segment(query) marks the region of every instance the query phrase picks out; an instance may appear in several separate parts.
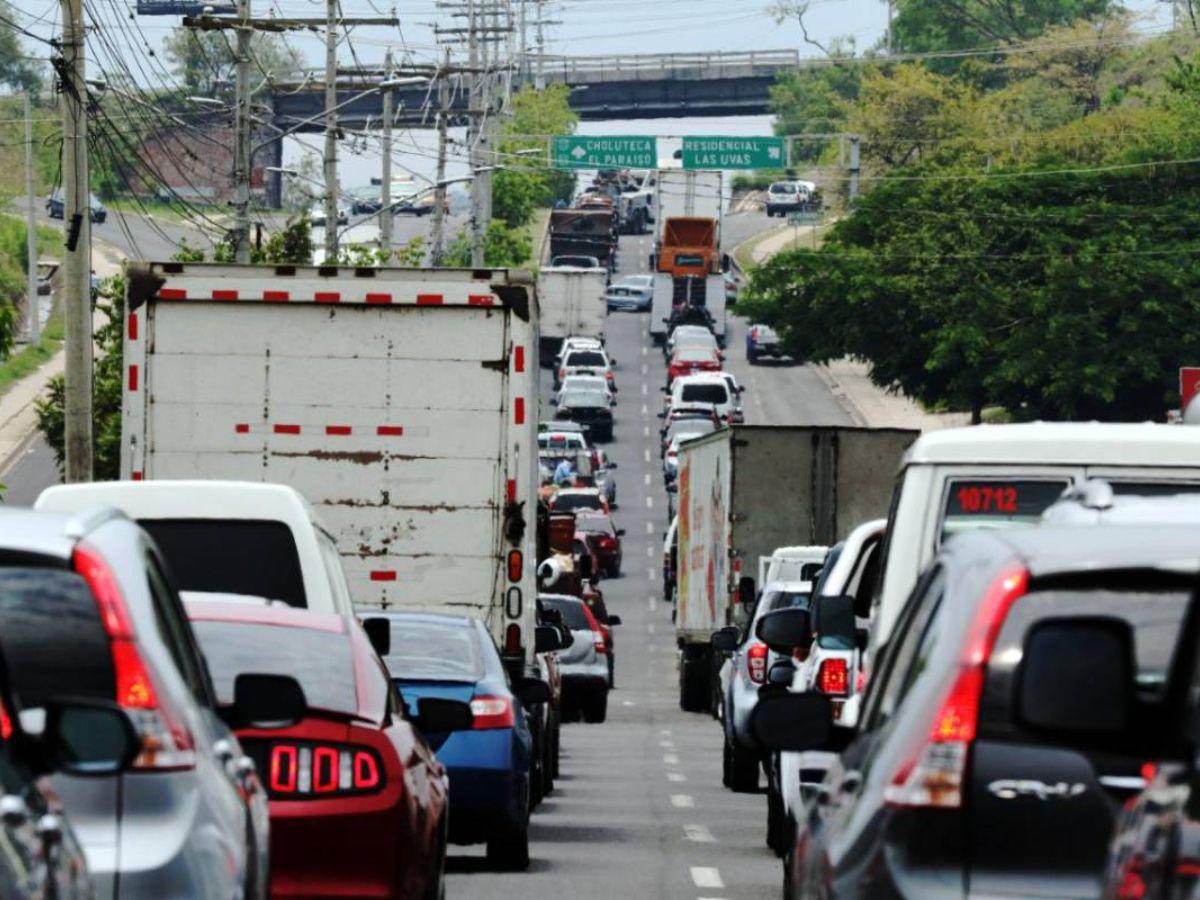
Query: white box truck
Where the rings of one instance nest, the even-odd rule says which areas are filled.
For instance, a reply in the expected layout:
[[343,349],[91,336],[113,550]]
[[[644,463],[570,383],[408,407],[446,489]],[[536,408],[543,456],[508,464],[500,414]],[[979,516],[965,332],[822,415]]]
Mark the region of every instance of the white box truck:
[[896,466],[919,435],[919,431],[841,427],[743,426],[739,425],[681,444],[679,453],[676,641],[680,651],[680,706],[689,712],[710,710],[719,686],[716,675],[720,662],[711,651],[711,635],[722,627],[748,622],[758,586],[751,575],[762,556],[770,556],[776,548],[799,544],[830,546],[860,523],[886,514]]
[[505,270],[410,269],[151,263],[128,267],[121,449],[123,479],[228,479],[286,483],[305,495],[334,534],[356,607],[453,613],[484,619],[509,663],[533,661],[538,470],[536,444],[538,316],[536,292],[529,273]]
[[590,269],[573,267],[546,267],[539,270],[537,287],[540,316],[540,356],[544,364],[551,362],[566,337],[577,336],[595,337],[602,340],[606,337],[607,307],[605,297],[607,274],[603,268]]

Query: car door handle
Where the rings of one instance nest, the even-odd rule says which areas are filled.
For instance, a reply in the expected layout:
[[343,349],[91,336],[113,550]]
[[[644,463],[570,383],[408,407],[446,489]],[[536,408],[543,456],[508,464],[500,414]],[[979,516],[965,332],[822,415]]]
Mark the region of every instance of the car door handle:
[[856,770],[845,772],[837,790],[839,794],[849,794],[857,791],[862,783],[862,773]]

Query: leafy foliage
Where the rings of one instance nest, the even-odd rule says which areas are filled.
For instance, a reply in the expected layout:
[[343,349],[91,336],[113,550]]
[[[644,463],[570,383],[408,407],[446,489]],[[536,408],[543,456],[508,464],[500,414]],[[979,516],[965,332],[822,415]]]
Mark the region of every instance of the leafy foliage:
[[[491,267],[514,267],[526,264],[532,256],[532,242],[526,234],[521,231],[510,228],[500,221],[494,219],[489,225],[485,237],[485,265]],[[464,232],[459,234],[447,248],[442,264],[451,267],[469,267],[471,263],[470,235]]]
[[557,199],[570,199],[574,186],[574,177],[569,173],[557,172],[545,167],[549,154],[549,140],[543,136],[573,133],[579,117],[568,107],[569,89],[564,85],[553,85],[539,91],[529,85],[512,97],[512,117],[507,121],[496,145],[500,164],[510,167],[495,173],[492,180],[493,216],[511,228],[517,228],[529,222],[535,208],[552,206]]
[[13,91],[28,91],[36,94],[41,86],[42,80],[36,58],[26,50],[16,29],[10,24],[16,20],[12,6],[4,0],[0,0],[0,84],[9,88]]
[[[892,26],[894,50],[907,53],[971,49],[1032,39],[1052,27],[1101,16],[1108,12],[1110,0],[1023,0],[1019,3],[1008,0],[897,0],[895,17]],[[953,61],[933,64],[953,69]]]
[[[177,78],[188,92],[212,97],[220,88],[232,84],[235,72],[234,42],[221,31],[199,31],[180,26],[163,40],[163,51]],[[285,80],[299,72],[303,66],[303,57],[283,36],[271,33],[255,32],[252,38],[252,55],[256,62],[251,71],[253,85],[263,82],[269,72],[273,80]]]

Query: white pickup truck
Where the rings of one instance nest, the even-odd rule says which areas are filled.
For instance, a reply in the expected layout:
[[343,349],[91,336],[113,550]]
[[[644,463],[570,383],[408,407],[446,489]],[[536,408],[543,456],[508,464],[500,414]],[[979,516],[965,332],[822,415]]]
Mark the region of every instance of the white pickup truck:
[[538,307],[531,277],[521,271],[233,265],[173,262],[129,266],[124,353],[126,372],[122,412],[121,467],[123,479],[215,479],[282,483],[296,488],[310,501],[335,538],[356,607],[466,614],[484,621],[513,669],[533,663],[536,586],[537,422]]

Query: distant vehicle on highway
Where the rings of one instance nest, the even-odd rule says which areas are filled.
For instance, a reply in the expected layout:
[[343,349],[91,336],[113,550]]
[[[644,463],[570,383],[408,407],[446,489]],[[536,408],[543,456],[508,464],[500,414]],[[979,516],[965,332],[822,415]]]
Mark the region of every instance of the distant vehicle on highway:
[[767,189],[766,210],[768,217],[783,216],[791,212],[805,211],[820,208],[820,200],[815,183],[808,181],[782,181],[773,183]]
[[612,441],[614,428],[611,395],[603,391],[591,389],[572,389],[562,391],[557,398],[557,406],[556,417],[577,422],[584,426],[587,436],[594,442]]
[[[55,219],[64,219],[65,203],[61,188],[57,188],[46,198],[45,207],[48,217]],[[93,223],[104,223],[107,218],[107,210],[101,201],[93,194],[89,194],[89,220]]]
[[[572,632],[573,643],[559,653],[560,670],[562,677],[564,706],[568,713],[580,712],[586,722],[598,723],[606,720],[608,695],[610,688],[610,675],[607,657],[607,643],[599,622],[583,600],[572,596],[552,594],[541,594],[538,601],[544,608],[561,613],[563,624]],[[620,620],[610,616],[610,624],[618,624]]]
[[776,359],[781,359],[784,355],[781,348],[778,335],[772,327],[764,324],[752,324],[747,326],[746,337],[746,356],[748,363],[752,365],[756,364],[765,357]]
[[653,300],[653,275],[633,275],[619,280],[611,285],[605,293],[605,299],[609,311],[646,312],[650,310]]
[[[316,228],[322,228],[326,226],[326,214],[324,202],[313,204],[310,210],[309,217],[310,226]],[[346,206],[338,203],[336,225],[348,225],[349,221],[350,211]]]
[[610,579],[620,576],[622,560],[622,539],[626,530],[616,528],[610,515],[599,510],[586,512],[579,510],[576,519],[576,533],[584,535],[586,540],[599,560],[604,575]]

